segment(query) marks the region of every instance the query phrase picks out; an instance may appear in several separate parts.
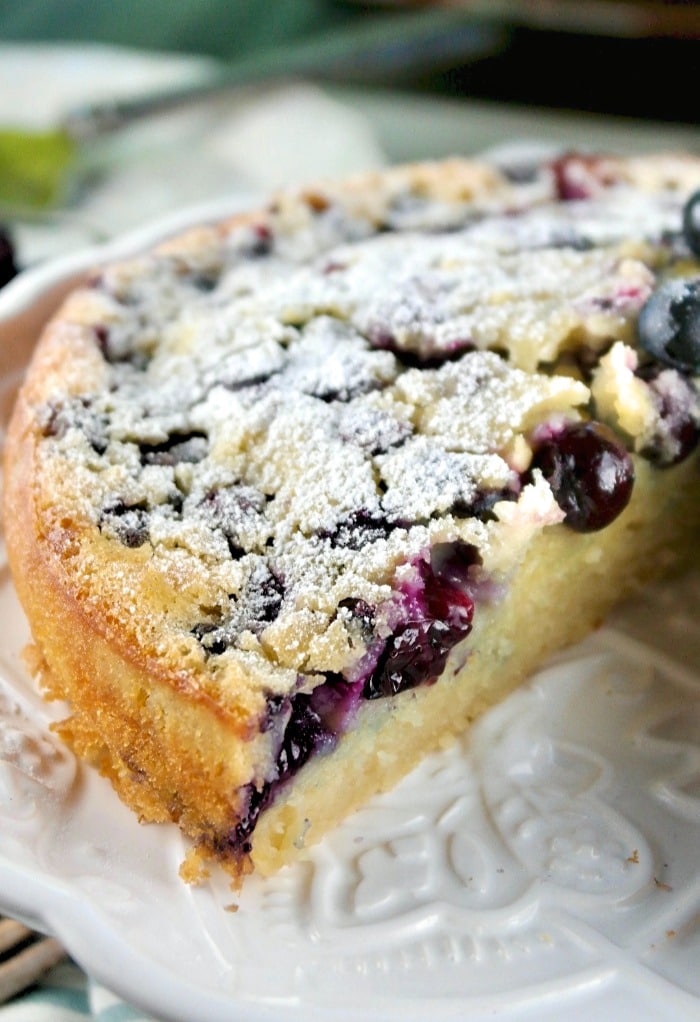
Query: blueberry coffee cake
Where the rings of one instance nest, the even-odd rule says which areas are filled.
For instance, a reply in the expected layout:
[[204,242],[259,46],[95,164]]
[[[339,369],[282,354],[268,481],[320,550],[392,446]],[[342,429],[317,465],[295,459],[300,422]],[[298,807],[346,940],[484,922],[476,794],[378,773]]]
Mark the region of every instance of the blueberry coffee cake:
[[71,295],[43,333],[18,400],[6,446],[5,530],[16,586],[34,633],[33,666],[45,692],[70,704],[59,731],[79,755],[102,771],[143,821],[176,821],[192,841],[184,875],[191,879],[208,859],[218,860],[238,879],[254,868],[266,875],[291,860],[370,795],[387,788],[516,686],[551,652],[584,636],[630,589],[691,558],[698,530],[700,405],[700,160],[680,155],[622,159],[571,154],[527,165],[492,166],[462,160],[411,166],[280,195],[265,210],[187,232],[137,257],[98,269]]

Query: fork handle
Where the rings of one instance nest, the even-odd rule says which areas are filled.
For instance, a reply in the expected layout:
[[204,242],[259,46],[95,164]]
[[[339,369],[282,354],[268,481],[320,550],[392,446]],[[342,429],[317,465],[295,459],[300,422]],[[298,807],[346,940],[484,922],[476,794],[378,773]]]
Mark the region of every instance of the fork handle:
[[44,938],[4,961],[0,966],[0,1004],[4,1003],[33,984],[49,969],[66,957],[66,952],[56,938]]
[[207,99],[238,87],[297,76],[359,84],[386,83],[397,77],[404,77],[477,59],[503,44],[504,32],[489,23],[453,10],[433,10],[426,13],[414,12],[410,14],[375,17],[340,31],[280,49],[266,49],[234,64],[214,70],[200,81],[157,91],[131,99],[102,102],[76,108],[67,114],[62,125],[72,138],[82,141],[114,132],[137,120]]

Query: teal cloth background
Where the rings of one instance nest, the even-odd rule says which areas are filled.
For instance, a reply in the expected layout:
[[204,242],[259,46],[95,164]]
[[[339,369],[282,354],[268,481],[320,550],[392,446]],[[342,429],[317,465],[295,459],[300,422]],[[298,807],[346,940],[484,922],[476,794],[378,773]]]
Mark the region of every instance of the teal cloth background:
[[0,0],[0,39],[5,41],[32,40],[94,41],[150,49],[200,53],[233,59],[249,56],[254,50],[279,46],[306,39],[318,33],[337,30],[371,16],[358,7],[329,0],[20,0]]
[[279,74],[298,74],[366,86],[423,88],[432,75],[449,74],[454,69],[502,50],[509,33],[488,19],[473,17],[465,9],[416,5],[376,7],[337,0],[119,0],[0,0],[0,43],[25,42],[110,44],[144,50],[184,53],[219,58],[247,80]]
[[44,981],[31,990],[0,1007],[0,1022],[89,1022],[159,1022],[156,1018],[120,1000],[114,995],[90,980],[72,963],[63,963],[50,972]]

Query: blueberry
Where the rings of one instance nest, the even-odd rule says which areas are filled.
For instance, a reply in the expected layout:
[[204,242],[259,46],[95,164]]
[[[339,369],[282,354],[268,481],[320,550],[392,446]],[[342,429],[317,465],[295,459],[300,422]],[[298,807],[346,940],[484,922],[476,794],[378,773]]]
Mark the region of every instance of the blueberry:
[[700,277],[689,280],[671,279],[661,284],[651,295],[640,312],[638,326],[639,343],[642,349],[659,362],[685,373],[700,374]]
[[285,586],[283,580],[271,571],[267,564],[260,562],[253,570],[242,594],[230,597],[229,611],[218,623],[202,622],[195,624],[191,631],[203,648],[206,655],[219,655],[236,644],[242,632],[252,631],[258,634],[280,614],[285,594]]
[[550,167],[554,177],[554,185],[557,198],[561,201],[570,201],[589,199],[596,189],[597,183],[596,174],[598,161],[596,157],[573,152],[564,154],[551,162]]
[[209,293],[217,288],[220,278],[217,273],[203,271],[192,275],[189,281],[195,289],[202,293]]
[[362,694],[367,699],[386,697],[434,680],[442,673],[451,649],[471,632],[474,605],[465,588],[469,569],[475,562],[474,549],[463,543],[445,543],[434,548],[429,565],[422,562],[418,565],[423,585],[420,597],[414,596],[416,607],[410,620],[398,626],[389,638],[372,673],[366,682]]
[[316,753],[331,746],[336,736],[327,728],[313,704],[313,695],[299,693],[291,699],[272,697],[268,700],[268,718],[263,724],[262,731],[272,731],[275,726],[275,718],[284,713],[290,713],[283,735],[276,762],[277,780],[264,782],[258,789],[252,784],[248,786],[246,807],[239,822],[230,834],[227,845],[246,854],[251,848],[250,838],[260,814],[273,798],[280,785],[290,778]]
[[246,589],[245,597],[250,609],[252,620],[251,626],[261,627],[272,622],[278,617],[284,600],[286,589],[283,578],[266,565],[261,565],[251,576]]
[[403,625],[394,632],[388,641],[375,670],[366,684],[363,695],[368,699],[390,696],[414,687],[436,676],[442,671],[450,648],[450,629],[445,622],[426,619]]
[[103,509],[99,525],[101,531],[108,530],[125,546],[131,548],[137,548],[145,544],[149,537],[148,513],[142,505],[128,505],[121,500]]
[[234,393],[251,388],[259,388],[269,381],[272,377],[278,374],[280,370],[276,370],[271,372],[263,372],[239,379],[228,379],[224,376],[220,381],[222,387],[231,392]]
[[413,368],[423,370],[440,368],[444,363],[459,361],[463,355],[474,350],[474,344],[470,339],[466,338],[454,340],[447,346],[441,349],[436,348],[428,353],[403,347],[391,332],[380,327],[374,327],[368,333],[368,340],[371,346],[376,349],[391,352],[405,369]]
[[362,695],[363,681],[359,680],[349,682],[340,674],[328,671],[325,675],[325,681],[314,689],[311,695],[310,706],[319,715],[327,735],[323,739],[323,747],[331,747],[338,736],[351,727]]
[[105,324],[99,324],[93,327],[93,334],[98,348],[106,362],[112,365],[126,364],[138,371],[142,371],[147,367],[149,360],[145,353],[134,350],[128,337],[123,337],[114,336]]
[[685,204],[682,223],[683,227],[683,235],[688,246],[695,255],[700,256],[700,189],[692,194]]
[[531,184],[537,181],[540,173],[540,163],[529,158],[525,157],[500,164],[499,169],[506,180],[514,184]]
[[425,594],[428,605],[434,613],[449,616],[451,605],[455,602],[461,606],[463,602],[462,597],[468,586],[470,570],[481,561],[475,547],[462,541],[455,541],[435,544],[431,551],[429,572],[426,578]]
[[250,236],[243,248],[243,253],[246,258],[255,259],[266,257],[272,252],[274,245],[274,240],[272,232],[269,227],[263,224],[255,224],[250,229]]
[[624,510],[631,496],[634,480],[634,469],[630,455],[611,430],[597,422],[580,422],[568,425],[555,435],[541,443],[535,452],[531,469],[538,468],[550,485],[557,503],[564,512],[566,524],[575,531],[582,532],[598,531],[608,525]]
[[413,432],[413,425],[402,421],[383,411],[353,403],[339,414],[338,433],[343,442],[357,445],[366,455],[375,456],[403,445]]
[[106,361],[110,361],[109,342],[109,332],[107,326],[103,324],[94,325],[93,331],[96,343],[99,349]]
[[358,622],[363,631],[367,634],[371,634],[374,628],[375,620],[375,608],[360,598],[347,598],[340,601],[339,607],[348,612],[353,620]]
[[457,518],[473,518],[485,522],[494,520],[496,516],[493,511],[495,504],[504,500],[512,501],[517,499],[518,494],[514,489],[506,488],[483,490],[477,491],[473,498],[468,501],[461,498],[457,499],[448,510]]
[[106,417],[94,411],[90,397],[81,396],[64,401],[52,402],[46,407],[41,425],[41,429],[43,437],[54,437],[60,440],[71,427],[80,430],[91,447],[99,455],[105,454],[109,443]]
[[225,652],[228,647],[227,637],[221,627],[211,623],[199,623],[192,628],[192,633],[200,643],[208,655],[220,655]]
[[145,465],[158,465],[173,466],[183,463],[196,463],[200,461],[206,456],[208,449],[208,443],[206,435],[196,430],[185,434],[175,433],[170,435],[166,441],[156,444],[139,444],[141,463]]
[[686,459],[695,449],[700,441],[700,398],[692,380],[672,369],[664,369],[653,363],[639,369],[636,374],[647,382],[658,413],[658,419],[655,432],[641,453],[656,466],[662,468],[677,464]]
[[327,385],[321,380],[314,382],[309,387],[303,386],[300,391],[328,404],[339,403],[347,403],[362,395],[382,388],[378,382],[370,377],[357,381],[355,385],[345,385],[338,387]]
[[271,785],[268,781],[261,788],[257,788],[252,784],[247,785],[244,794],[245,808],[242,812],[239,822],[232,830],[226,840],[220,839],[214,843],[214,851],[220,854],[232,851],[247,854],[251,851],[252,845],[250,839],[260,814],[270,800]]
[[278,781],[284,781],[298,771],[316,751],[328,744],[332,738],[312,704],[312,695],[299,693],[292,700],[291,715],[284,732],[282,743],[277,760]]
[[222,531],[228,543],[233,559],[237,560],[250,548],[251,538],[262,518],[267,501],[265,494],[253,487],[240,484],[209,491],[198,506],[197,511],[211,528]]
[[14,248],[10,236],[4,227],[0,226],[0,287],[6,285],[18,272],[15,260]]
[[382,539],[386,539],[388,535],[395,526],[382,516],[363,509],[352,512],[338,522],[332,530],[322,530],[319,534],[322,539],[327,539],[332,547],[346,548],[352,550],[359,550],[368,545]]

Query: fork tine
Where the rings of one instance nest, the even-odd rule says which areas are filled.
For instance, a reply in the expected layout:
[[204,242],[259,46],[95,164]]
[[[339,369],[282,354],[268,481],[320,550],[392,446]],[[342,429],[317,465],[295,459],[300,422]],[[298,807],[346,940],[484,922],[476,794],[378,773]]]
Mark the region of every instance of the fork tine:
[[[22,924],[13,920],[0,918],[0,957],[0,987],[0,1004],[4,1003],[34,983],[43,973],[67,956],[60,943],[55,938],[41,938],[30,929]],[[37,938],[33,943],[26,943],[33,937]]]
[[30,937],[32,932],[29,928],[18,922],[12,919],[6,918],[0,918],[0,955]]

